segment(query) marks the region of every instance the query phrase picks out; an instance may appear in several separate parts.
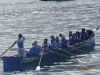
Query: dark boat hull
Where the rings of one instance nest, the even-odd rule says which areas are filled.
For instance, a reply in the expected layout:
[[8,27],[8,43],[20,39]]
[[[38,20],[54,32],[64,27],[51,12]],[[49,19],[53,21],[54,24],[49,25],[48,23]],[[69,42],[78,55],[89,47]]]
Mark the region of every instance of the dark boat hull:
[[[89,43],[85,42],[79,45],[74,47],[75,48],[67,48],[63,50],[67,50],[65,51],[70,52],[68,53],[67,53],[61,50],[55,51],[58,53],[60,53],[58,54],[55,53],[51,52],[47,54],[43,54],[42,61],[41,62],[41,66],[52,64],[53,62],[64,61],[68,58],[70,58],[71,55],[69,53],[74,54],[72,55],[83,54],[83,52],[80,52],[82,51],[86,52],[84,53],[90,52],[91,49],[89,51],[89,47],[90,48],[93,48],[95,44],[95,41],[93,37],[89,42],[91,43]],[[39,64],[40,56],[39,54],[38,56],[30,57],[23,57],[25,58],[21,57],[8,57],[4,56],[6,57],[1,57],[3,61],[3,67],[5,72],[9,71],[22,70],[28,67],[30,67],[37,68],[35,67]],[[60,54],[67,56],[68,57],[66,57],[59,55]],[[82,50],[80,51],[78,51],[78,50]]]

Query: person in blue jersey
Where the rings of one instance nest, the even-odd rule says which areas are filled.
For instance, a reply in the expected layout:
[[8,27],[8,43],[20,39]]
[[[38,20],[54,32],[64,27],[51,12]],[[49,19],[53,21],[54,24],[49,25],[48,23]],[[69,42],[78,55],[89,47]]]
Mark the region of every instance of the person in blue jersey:
[[61,38],[60,43],[61,41],[62,48],[66,48],[68,44],[68,40],[66,40],[64,35],[60,34],[59,35]]
[[60,33],[59,36],[62,38],[60,39],[65,39],[65,36]]
[[74,46],[76,43],[74,35],[73,36],[72,31],[69,31],[69,45]]
[[56,50],[62,46],[59,40],[59,37],[56,37],[56,41],[53,42],[52,47],[52,48]]
[[18,52],[18,57],[25,57],[26,56],[26,52],[24,48],[24,44],[25,38],[21,35],[23,34],[19,34],[18,37],[18,39],[12,44],[13,45],[8,48],[10,48],[14,46],[16,44],[17,44],[19,49]]
[[35,55],[39,53],[40,53],[41,49],[41,47],[42,46],[38,45],[37,41],[34,41],[34,43],[32,43],[32,48],[29,50],[28,55],[29,56]]
[[55,37],[52,35],[51,38],[51,46],[55,40],[56,41]]
[[76,31],[76,42],[78,45],[81,41],[81,35],[79,31]]
[[48,43],[48,39],[46,39],[48,38],[44,39],[44,43],[42,45],[43,50],[44,48],[44,53],[48,53],[51,48],[50,49],[50,44]]
[[81,39],[83,40],[87,40],[89,35],[88,34],[85,29],[86,28],[82,28],[81,35]]

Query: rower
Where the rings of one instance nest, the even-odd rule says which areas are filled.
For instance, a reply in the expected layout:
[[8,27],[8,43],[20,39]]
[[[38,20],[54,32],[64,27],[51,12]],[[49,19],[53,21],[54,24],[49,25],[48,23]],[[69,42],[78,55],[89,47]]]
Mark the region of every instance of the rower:
[[64,38],[66,37],[64,36],[63,35],[60,41],[62,46],[62,48],[66,48],[68,44],[68,40]]
[[77,44],[81,42],[81,35],[79,31],[76,31],[76,42]]
[[51,38],[51,46],[55,40],[56,41],[55,37],[52,35]]
[[48,44],[48,39],[46,39],[48,38],[44,39],[44,43],[42,44],[42,48],[43,48],[45,53],[46,53],[50,52],[47,50],[50,50],[50,46],[51,47],[49,43]]
[[76,43],[74,34],[72,34],[72,31],[69,31],[69,45],[74,46],[75,44]]
[[12,47],[17,43],[19,49],[18,52],[18,57],[25,57],[26,56],[26,52],[24,48],[24,44],[25,38],[21,35],[23,34],[19,34],[18,37],[17,41],[16,39],[15,42],[11,45],[13,46],[8,47],[11,48]]
[[61,44],[59,40],[59,37],[56,37],[56,41],[54,41],[53,45],[52,43],[52,48],[56,50],[61,47]]
[[60,33],[59,35],[61,38],[62,39],[66,37]]
[[88,36],[89,34],[88,39],[90,39],[94,36],[96,35],[92,33],[94,33],[94,31],[92,30],[87,30]]
[[89,35],[88,34],[85,29],[86,28],[82,28],[81,35],[81,39],[83,40],[87,40]]
[[36,41],[35,40],[33,44],[32,42],[32,48],[29,50],[28,55],[28,56],[37,55],[39,52],[40,54],[41,48],[41,46],[37,44],[39,43]]

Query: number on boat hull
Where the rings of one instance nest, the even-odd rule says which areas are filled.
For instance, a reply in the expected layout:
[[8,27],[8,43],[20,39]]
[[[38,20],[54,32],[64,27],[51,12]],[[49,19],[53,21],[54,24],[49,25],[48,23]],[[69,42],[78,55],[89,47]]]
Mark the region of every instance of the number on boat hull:
[[32,62],[34,60],[38,59],[38,57],[34,57],[30,58],[23,58],[20,63],[25,63]]

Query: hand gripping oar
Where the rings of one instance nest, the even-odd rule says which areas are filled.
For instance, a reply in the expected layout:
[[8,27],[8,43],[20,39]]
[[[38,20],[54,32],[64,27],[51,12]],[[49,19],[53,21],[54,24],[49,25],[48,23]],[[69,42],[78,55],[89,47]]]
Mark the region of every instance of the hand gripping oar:
[[42,51],[40,59],[39,64],[36,68],[37,71],[40,71],[40,65],[42,57],[44,50],[43,48],[43,51]]
[[7,48],[9,49],[5,50],[5,52],[3,52],[0,56],[0,57],[9,50],[11,48]]

